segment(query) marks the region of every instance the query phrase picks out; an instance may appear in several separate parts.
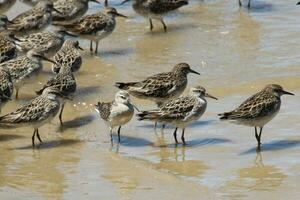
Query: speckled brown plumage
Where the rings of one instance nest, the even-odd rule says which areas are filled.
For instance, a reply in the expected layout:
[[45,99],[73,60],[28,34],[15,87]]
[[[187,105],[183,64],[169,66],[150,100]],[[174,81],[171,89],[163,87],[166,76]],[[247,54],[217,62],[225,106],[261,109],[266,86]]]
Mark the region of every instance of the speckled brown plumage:
[[51,23],[52,19],[53,4],[51,1],[47,0],[43,0],[38,3],[33,8],[22,13],[17,16],[13,19],[12,18],[12,23],[7,26],[7,29],[17,35],[22,35],[40,31],[44,29]]
[[6,103],[10,100],[13,93],[13,83],[10,75],[8,70],[6,68],[0,67],[0,111],[1,113],[1,109],[4,105]]
[[15,58],[17,55],[17,50],[13,37],[15,37],[11,34],[7,33],[1,33],[0,36],[0,63],[2,63],[11,59]]
[[81,48],[78,41],[68,40],[66,40],[63,45],[61,49],[55,54],[54,59],[54,61],[57,63],[52,65],[52,71],[55,73],[59,73],[61,66],[66,65],[70,67],[72,71],[73,72],[74,72],[78,71],[81,66],[82,62],[82,59],[80,53],[78,49],[82,49]]
[[178,97],[183,92],[187,85],[187,74],[191,72],[199,74],[189,68],[191,67],[186,63],[180,63],[175,66],[171,72],[167,72],[158,74],[151,76],[140,82],[133,82],[125,83],[117,82],[115,87],[128,91],[132,95],[138,98],[147,99],[151,100],[159,104],[160,104],[170,99]]
[[[261,141],[261,137],[262,131],[264,126],[276,116],[280,109],[281,105],[281,96],[285,94],[290,95],[294,95],[293,93],[287,92],[283,90],[282,86],[275,84],[268,84],[264,89],[257,93],[252,96],[246,100],[237,108],[232,111],[219,114],[221,120],[229,120],[234,123],[254,127],[255,129],[255,135],[257,142],[257,150],[260,150]],[[258,134],[257,128],[261,129]]]

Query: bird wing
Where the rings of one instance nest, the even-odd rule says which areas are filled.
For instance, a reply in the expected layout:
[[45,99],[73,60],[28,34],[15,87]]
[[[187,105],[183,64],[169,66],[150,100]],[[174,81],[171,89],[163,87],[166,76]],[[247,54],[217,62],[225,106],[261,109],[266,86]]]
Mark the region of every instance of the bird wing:
[[171,72],[167,72],[169,73],[162,73],[149,77],[145,80],[141,82],[138,82],[132,86],[129,86],[129,90],[132,91],[142,93],[147,96],[156,97],[161,97],[166,96],[169,94],[170,90],[172,90],[176,84],[175,78],[173,81],[172,77],[173,73]]
[[160,118],[169,119],[185,119],[193,110],[195,103],[196,99],[188,96],[184,97],[180,97],[172,100],[164,104],[163,105],[160,109]]
[[0,102],[4,100],[9,100],[13,92],[13,85],[11,77],[8,71],[9,70],[3,69],[5,68],[0,67]]
[[46,44],[49,42],[49,38],[51,38],[53,37],[53,33],[47,32],[38,32],[40,33],[36,33],[21,37],[17,37],[20,41],[15,42],[19,45],[17,46],[21,46],[21,49],[27,51],[33,49],[38,49],[42,51],[46,49],[47,48],[45,44]]
[[23,56],[15,60],[11,60],[1,64],[1,65],[6,67],[8,69],[13,81],[15,81],[19,79],[23,79],[25,78],[34,71],[37,70],[33,67],[31,67],[32,65],[30,62],[30,60]]
[[274,106],[278,105],[280,101],[280,99],[271,94],[262,91],[260,92],[255,94],[246,100],[237,108],[231,112],[228,113],[229,120],[230,119],[240,119],[238,118],[248,119],[267,116],[269,112],[273,110]]
[[44,12],[35,12],[35,10],[33,9],[19,15],[12,20],[12,24],[9,24],[7,28],[8,30],[17,31],[22,31],[28,28],[29,27],[34,27],[38,26],[41,19],[43,19],[44,15]]
[[98,102],[97,106],[96,104],[96,109],[99,114],[100,114],[101,118],[107,121],[109,118],[111,110],[111,108],[113,104],[113,102],[104,103],[102,102]]
[[144,6],[150,10],[152,12],[156,14],[163,14],[167,12],[175,10],[183,6],[188,4],[188,1],[186,0],[148,0],[144,2]]
[[17,110],[9,114],[0,117],[0,124],[17,124],[42,121],[49,116],[44,114],[47,113],[52,110],[58,111],[59,107],[56,102],[50,101],[42,96],[39,96],[34,99],[30,102],[17,109]]
[[100,14],[91,14],[93,15],[88,15],[81,18],[70,24],[65,24],[64,26],[69,30],[75,33],[80,34],[87,34],[96,33],[96,31],[100,31],[104,29],[107,25],[105,18],[105,16]]
[[41,94],[43,90],[51,86],[52,87],[54,87],[58,89],[62,92],[63,95],[67,96],[72,93],[75,92],[76,88],[76,82],[74,77],[72,73],[67,75],[62,73],[58,73],[56,76],[48,80],[48,82],[43,86],[41,90],[36,93]]

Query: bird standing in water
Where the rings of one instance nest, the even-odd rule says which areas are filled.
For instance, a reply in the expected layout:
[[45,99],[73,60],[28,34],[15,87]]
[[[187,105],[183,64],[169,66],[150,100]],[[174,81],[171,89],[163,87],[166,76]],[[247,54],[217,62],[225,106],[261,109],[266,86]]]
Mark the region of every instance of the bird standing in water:
[[[162,24],[165,32],[167,31],[167,27],[163,20],[163,18],[166,14],[179,8],[185,5],[188,5],[188,0],[133,0],[133,9],[140,15],[144,17],[149,19],[150,27],[151,32],[153,30],[153,26],[152,19],[154,19],[159,20]],[[121,3],[123,4],[131,0],[126,0]]]
[[124,91],[120,90],[122,91],[117,92],[115,96],[115,100],[107,103],[99,102],[95,105],[96,109],[96,110],[100,115],[100,116],[105,122],[109,127],[110,130],[111,142],[113,142],[112,132],[114,127],[119,127],[118,130],[118,141],[120,144],[120,134],[121,126],[124,125],[130,121],[134,113],[134,106],[131,104],[130,99],[128,92]]
[[183,96],[176,98],[164,103],[162,106],[157,109],[148,111],[144,111],[138,114],[137,115],[139,120],[145,120],[156,121],[161,122],[165,124],[170,124],[176,126],[175,130],[173,134],[176,144],[178,144],[177,135],[177,129],[180,128],[182,129],[182,134],[181,139],[184,146],[186,143],[184,135],[185,133],[185,128],[190,124],[196,121],[203,115],[206,110],[207,104],[205,97],[212,98],[216,100],[218,99],[207,93],[205,89],[201,86],[198,86],[191,88],[190,92],[188,96]]
[[[254,127],[255,131],[255,137],[257,141],[257,149],[259,152],[261,145],[261,136],[263,127],[277,115],[280,109],[281,105],[281,95],[293,95],[295,94],[283,90],[282,86],[275,84],[268,84],[264,89],[257,93],[252,96],[246,100],[237,108],[232,111],[219,114],[221,120],[228,120],[234,123],[247,126]],[[257,128],[259,130],[259,134],[258,132]]]

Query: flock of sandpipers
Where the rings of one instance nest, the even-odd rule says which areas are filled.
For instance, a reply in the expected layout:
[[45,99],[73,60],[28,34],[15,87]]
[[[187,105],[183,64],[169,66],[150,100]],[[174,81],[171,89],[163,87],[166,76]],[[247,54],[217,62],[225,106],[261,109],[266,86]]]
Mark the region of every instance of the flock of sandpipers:
[[[81,48],[77,40],[69,39],[65,40],[65,36],[78,37],[90,40],[90,51],[97,53],[99,41],[112,33],[116,25],[116,17],[127,17],[117,12],[115,8],[107,6],[109,2],[105,1],[105,6],[103,10],[94,14],[86,15],[89,1],[99,3],[97,0],[21,0],[34,6],[10,20],[4,15],[0,15],[0,108],[10,101],[15,88],[15,98],[18,98],[20,88],[41,71],[43,66],[42,60],[52,62],[52,70],[56,75],[46,82],[42,88],[35,93],[39,95],[12,113],[6,114],[0,117],[0,128],[31,126],[34,130],[32,137],[32,145],[35,146],[35,136],[42,143],[38,128],[51,121],[60,111],[59,118],[62,126],[62,113],[66,101],[71,100],[76,91],[76,81],[73,73],[79,70],[82,63]],[[207,104],[206,97],[216,99],[215,97],[207,93],[205,88],[201,86],[192,87],[187,96],[181,96],[187,85],[187,77],[188,73],[200,74],[192,69],[187,63],[179,63],[169,72],[160,73],[146,78],[142,81],[125,83],[119,82],[114,85],[121,90],[116,93],[114,101],[108,103],[98,102],[95,106],[101,117],[109,127],[112,141],[113,142],[112,134],[113,128],[118,127],[118,142],[120,142],[120,132],[121,126],[127,123],[132,119],[135,108],[139,112],[137,116],[139,120],[150,120],[156,123],[175,125],[175,130],[173,134],[176,144],[178,143],[177,136],[177,128],[182,129],[181,142],[185,145],[185,128],[200,118],[206,110]],[[258,150],[260,150],[262,132],[264,125],[274,118],[280,109],[282,95],[294,95],[284,90],[280,85],[270,84],[246,100],[238,107],[232,111],[219,114],[221,120],[229,120],[238,124],[254,127]],[[183,6],[188,4],[188,0],[134,0],[133,9],[139,14],[149,19],[150,30],[154,29],[152,19],[159,20],[162,24],[165,31],[167,31],[167,27],[163,20],[164,15]],[[131,103],[130,96],[155,102],[157,106],[156,110],[140,111]],[[0,12],[5,13],[17,0],[1,0],[0,5]],[[59,28],[53,31],[43,31],[51,24]],[[252,6],[248,0],[248,7]],[[54,59],[49,59],[50,55]],[[243,4],[239,1],[239,5]]]

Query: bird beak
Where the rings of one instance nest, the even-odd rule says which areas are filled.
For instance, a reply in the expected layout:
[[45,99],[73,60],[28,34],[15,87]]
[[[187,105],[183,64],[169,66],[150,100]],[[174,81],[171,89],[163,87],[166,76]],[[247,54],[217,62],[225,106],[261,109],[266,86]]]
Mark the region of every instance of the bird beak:
[[57,10],[57,9],[53,7],[53,10],[58,13],[61,14],[63,13]]
[[80,46],[78,46],[78,50],[79,48],[82,52],[83,51],[85,50]]
[[16,37],[14,36],[16,35],[11,35],[10,37],[14,40],[20,42],[22,41]]
[[10,24],[14,24],[14,22],[10,20],[7,19],[7,23]]
[[131,0],[125,0],[120,4],[122,5],[130,1]]
[[65,31],[65,35],[67,35],[73,37],[78,37],[78,36],[67,31]]
[[99,1],[95,0],[89,0],[92,2],[99,4],[101,4]]
[[295,95],[295,94],[282,90],[282,94],[289,95]]
[[115,15],[120,17],[127,18],[128,18],[128,17],[124,15],[117,12],[116,11]]
[[200,75],[200,73],[198,73],[198,72],[191,69],[190,68],[189,72],[192,73]]
[[207,93],[205,93],[205,97],[211,98],[217,100],[219,100],[217,98]]
[[129,102],[134,108],[135,109],[136,109],[139,113],[140,111],[137,106],[135,106],[130,100]]
[[58,64],[56,62],[42,55],[38,54],[35,55],[35,56],[40,58],[46,61],[53,63],[54,64]]

